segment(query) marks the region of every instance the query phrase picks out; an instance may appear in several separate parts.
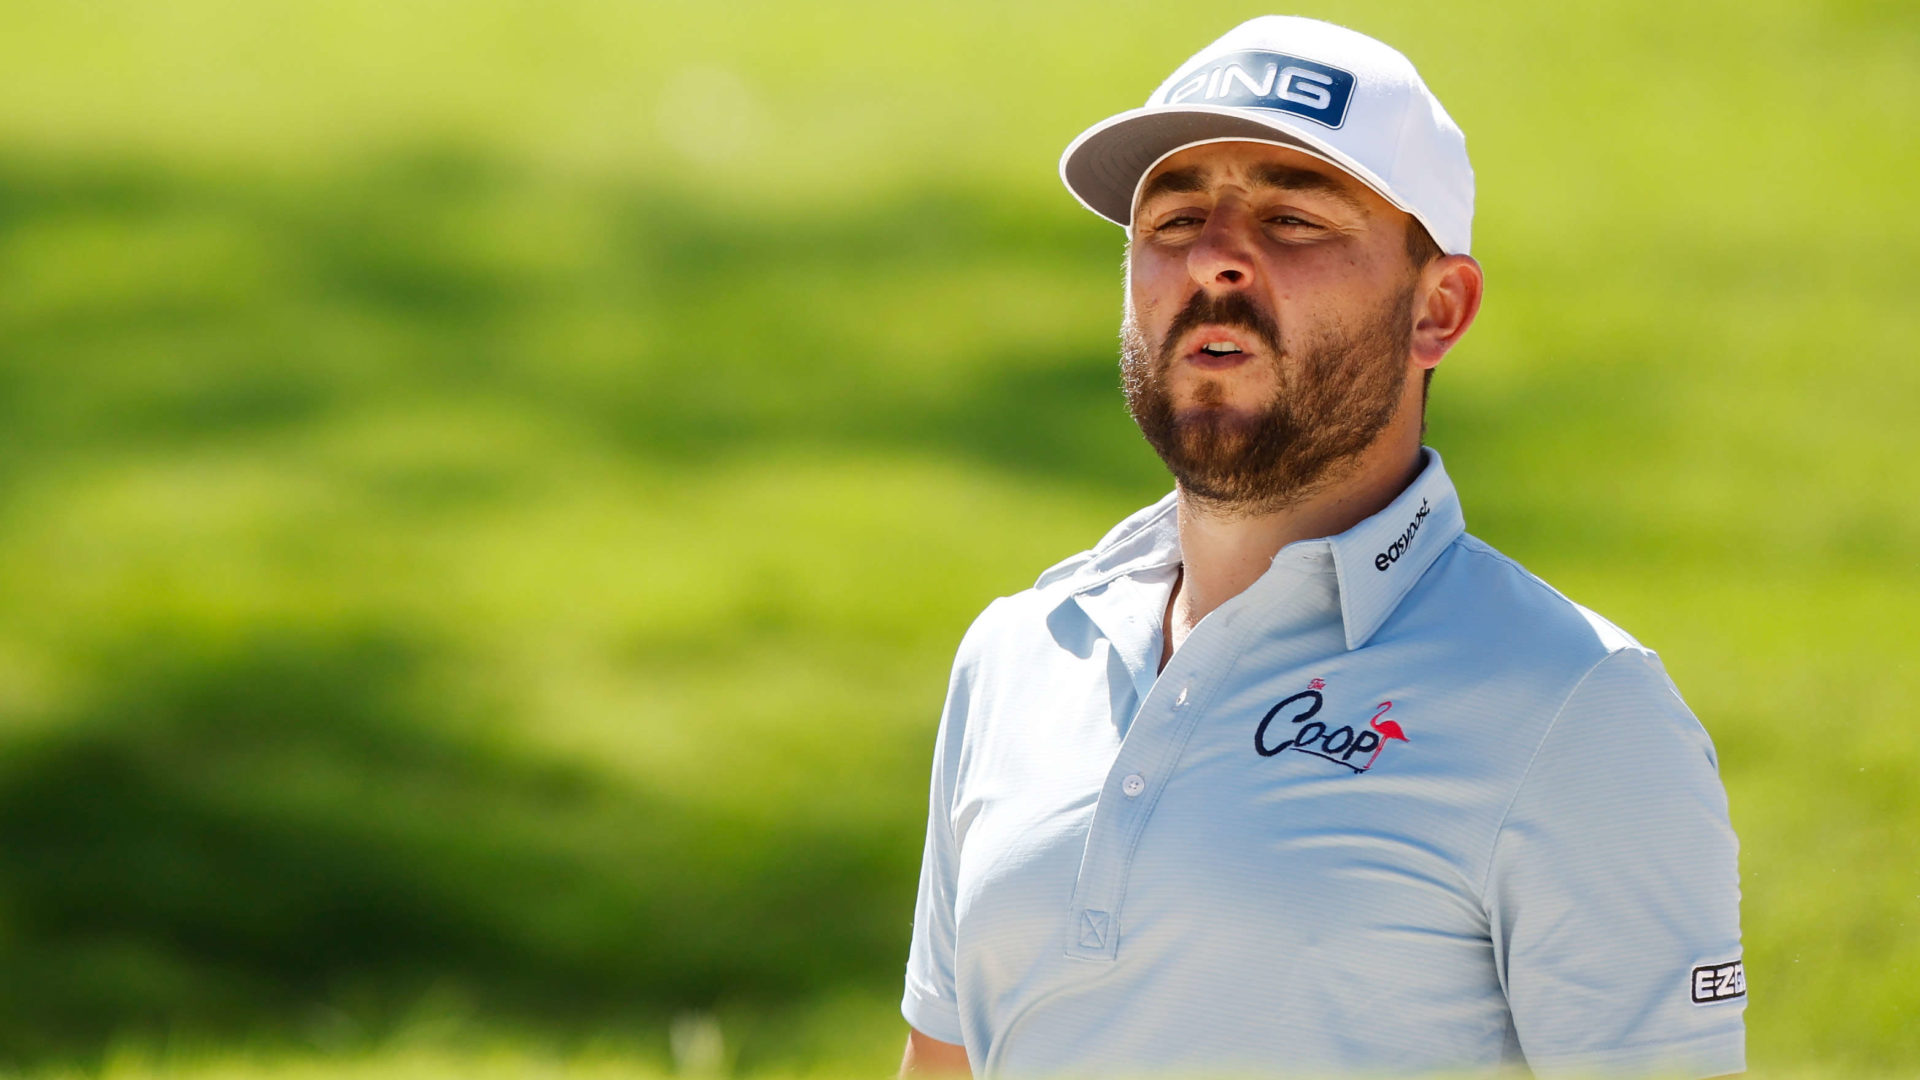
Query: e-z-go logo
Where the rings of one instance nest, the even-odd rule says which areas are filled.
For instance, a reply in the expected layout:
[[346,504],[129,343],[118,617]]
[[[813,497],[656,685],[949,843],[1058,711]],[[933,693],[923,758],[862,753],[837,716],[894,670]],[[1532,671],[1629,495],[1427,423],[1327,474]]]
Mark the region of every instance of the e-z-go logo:
[[[1358,773],[1370,770],[1390,741],[1410,741],[1396,721],[1383,719],[1394,704],[1390,700],[1379,703],[1365,730],[1357,730],[1352,724],[1333,727],[1314,719],[1324,705],[1323,680],[1314,679],[1309,689],[1283,699],[1269,710],[1256,728],[1254,739],[1255,750],[1263,757],[1270,757],[1287,750],[1294,750],[1343,765]],[[1354,759],[1363,755],[1364,761],[1358,764]]]

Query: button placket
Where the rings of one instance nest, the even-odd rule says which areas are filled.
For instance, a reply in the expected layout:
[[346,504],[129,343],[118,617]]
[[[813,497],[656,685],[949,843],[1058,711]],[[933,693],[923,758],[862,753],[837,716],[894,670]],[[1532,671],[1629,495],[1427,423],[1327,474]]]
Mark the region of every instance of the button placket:
[[1245,644],[1232,634],[1233,615],[1222,607],[1220,624],[1204,635],[1199,627],[1162,673],[1129,726],[1096,807],[1075,888],[1066,956],[1079,959],[1108,962],[1116,958],[1122,924],[1121,914],[1133,852],[1158,799],[1204,709],[1204,699],[1220,685],[1236,663]]

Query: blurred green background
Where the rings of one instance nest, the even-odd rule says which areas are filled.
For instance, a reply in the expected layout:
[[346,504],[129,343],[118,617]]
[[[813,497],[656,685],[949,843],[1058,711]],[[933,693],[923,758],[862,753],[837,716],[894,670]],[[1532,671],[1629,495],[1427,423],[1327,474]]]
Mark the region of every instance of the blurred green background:
[[[1168,487],[1116,392],[1121,233],[1078,208],[1054,179],[1056,154],[1084,124],[1138,102],[1188,53],[1259,7],[1125,2],[832,3],[75,1],[0,5],[0,1070],[26,1076],[878,1075],[892,1067],[933,731],[952,648],[973,614]],[[1480,181],[1475,250],[1491,282],[1484,314],[1435,381],[1430,430],[1462,492],[1471,529],[1658,649],[1717,743],[1742,847],[1751,1062],[1762,1076],[1920,1073],[1920,746],[1906,730],[1920,683],[1920,461],[1915,461],[1920,279],[1920,9],[1905,1],[1431,5],[1327,1],[1303,10],[1379,35],[1409,53],[1466,131]]]

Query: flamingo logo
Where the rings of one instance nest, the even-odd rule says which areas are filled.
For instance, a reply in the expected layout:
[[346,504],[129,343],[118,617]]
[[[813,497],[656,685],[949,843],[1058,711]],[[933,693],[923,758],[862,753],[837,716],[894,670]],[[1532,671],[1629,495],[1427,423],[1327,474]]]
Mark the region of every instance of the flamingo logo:
[[1364,769],[1370,769],[1377,758],[1384,749],[1387,742],[1392,740],[1409,741],[1397,721],[1380,719],[1394,706],[1390,699],[1377,705],[1377,711],[1369,721],[1369,727],[1379,734],[1379,742]]

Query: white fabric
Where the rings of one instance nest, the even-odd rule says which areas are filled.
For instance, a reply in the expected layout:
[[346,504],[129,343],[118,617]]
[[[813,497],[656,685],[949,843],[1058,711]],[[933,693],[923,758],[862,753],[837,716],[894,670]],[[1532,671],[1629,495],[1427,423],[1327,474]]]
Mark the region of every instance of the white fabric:
[[[1137,184],[1156,162],[1179,147],[1224,138],[1282,141],[1342,168],[1421,222],[1438,246],[1449,255],[1470,253],[1475,186],[1463,133],[1403,54],[1364,34],[1316,19],[1271,15],[1248,20],[1195,54],[1163,82],[1141,107],[1116,114],[1086,129],[1063,151],[1059,168],[1063,182],[1084,206],[1124,227],[1130,224]],[[1323,66],[1335,84],[1287,83],[1289,57]],[[1326,99],[1332,108],[1324,112],[1300,103]]]
[[[1046,572],[1033,589],[991,604],[960,646],[935,751],[926,849],[902,1011],[917,1030],[964,1046],[979,1075],[1412,1072],[1527,1065],[1537,1073],[1719,1075],[1744,1068],[1744,998],[1694,1005],[1691,969],[1739,959],[1737,856],[1711,743],[1649,651],[1468,534],[1438,455],[1429,450],[1422,475],[1386,509],[1341,536],[1289,545],[1252,587],[1205,618],[1159,674],[1161,616],[1180,561],[1172,496],[1132,516],[1093,549]],[[1325,729],[1307,753],[1288,741]],[[1404,739],[1378,737],[1391,721]]]

